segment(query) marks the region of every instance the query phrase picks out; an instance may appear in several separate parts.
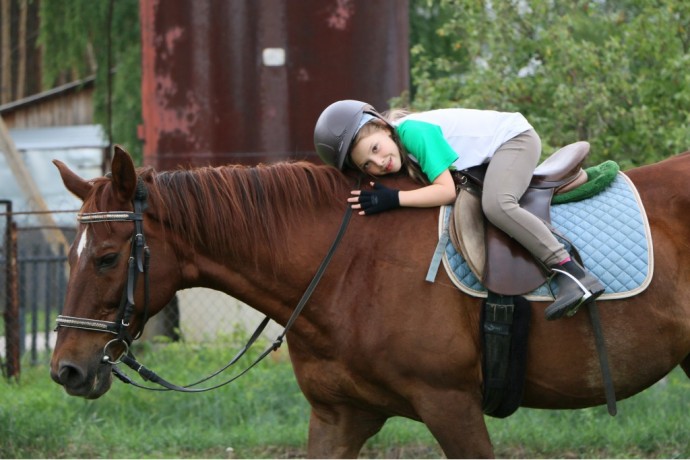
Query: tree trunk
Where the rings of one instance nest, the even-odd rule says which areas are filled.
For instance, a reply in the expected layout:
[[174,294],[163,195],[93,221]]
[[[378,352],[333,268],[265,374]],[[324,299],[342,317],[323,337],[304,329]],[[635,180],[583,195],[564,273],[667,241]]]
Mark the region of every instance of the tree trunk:
[[12,61],[11,50],[12,50],[11,41],[11,0],[1,0],[0,5],[0,14],[1,22],[0,27],[1,35],[0,39],[1,43],[0,54],[0,103],[2,104],[12,101],[12,95],[11,66]]
[[15,99],[20,99],[25,97],[26,87],[26,75],[27,59],[26,44],[28,8],[28,0],[19,0],[19,4],[20,12],[18,28],[18,66],[16,82],[16,88]]

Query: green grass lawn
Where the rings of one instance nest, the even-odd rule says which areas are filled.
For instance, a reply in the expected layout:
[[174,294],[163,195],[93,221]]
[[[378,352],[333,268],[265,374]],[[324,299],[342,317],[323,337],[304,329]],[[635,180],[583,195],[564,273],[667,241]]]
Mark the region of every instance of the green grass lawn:
[[[223,388],[205,394],[175,394],[168,392],[148,392],[117,382],[105,396],[93,402],[71,397],[49,379],[47,365],[24,366],[20,382],[0,382],[0,458],[80,458],[91,457],[132,458],[229,458],[289,458],[305,456],[309,408],[297,386],[285,350],[281,349],[242,378]],[[675,370],[665,381],[630,399],[618,403],[619,415],[611,418],[603,407],[571,411],[552,411],[521,409],[505,420],[487,418],[497,457],[510,458],[690,458],[689,435],[690,382],[680,370]],[[178,383],[190,382],[222,366],[237,348],[233,340],[201,345],[148,345],[138,349],[139,358],[162,376]],[[396,417],[368,442],[361,456],[373,458],[437,458],[443,455],[424,425]]]

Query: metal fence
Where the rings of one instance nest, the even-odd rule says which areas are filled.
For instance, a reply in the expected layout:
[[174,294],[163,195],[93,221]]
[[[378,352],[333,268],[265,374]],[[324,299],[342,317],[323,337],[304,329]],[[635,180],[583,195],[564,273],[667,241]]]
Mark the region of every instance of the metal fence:
[[[55,228],[20,226],[15,222],[18,213],[12,213],[11,202],[0,200],[0,233],[2,240],[0,247],[0,333],[0,366],[6,378],[19,376],[21,362],[31,365],[47,363],[50,351],[54,345],[56,337],[54,330],[56,317],[62,311],[69,273],[67,258],[68,248],[64,245],[46,243],[46,232],[60,232],[65,241],[71,242],[75,234],[75,228]],[[239,329],[252,331],[264,316],[224,293],[207,289],[196,288],[180,291],[163,312],[149,321],[143,336],[144,341],[159,335],[166,335],[172,338],[195,342],[213,340],[220,335],[232,335]],[[279,326],[272,323],[265,333],[274,338],[281,330]]]

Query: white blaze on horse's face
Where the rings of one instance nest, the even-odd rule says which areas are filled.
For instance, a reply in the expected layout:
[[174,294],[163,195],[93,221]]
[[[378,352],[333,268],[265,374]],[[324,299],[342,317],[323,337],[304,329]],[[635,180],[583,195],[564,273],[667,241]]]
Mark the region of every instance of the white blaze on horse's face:
[[79,257],[86,246],[88,241],[87,229],[85,226],[84,230],[81,235],[77,248],[77,256]]

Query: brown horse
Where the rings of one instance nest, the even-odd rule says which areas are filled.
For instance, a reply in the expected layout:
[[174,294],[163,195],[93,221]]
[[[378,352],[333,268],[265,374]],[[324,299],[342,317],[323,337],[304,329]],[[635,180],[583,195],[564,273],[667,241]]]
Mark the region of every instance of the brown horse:
[[[286,337],[297,380],[312,408],[307,453],[314,457],[356,457],[367,439],[377,433],[390,416],[403,416],[425,423],[448,457],[488,457],[494,455],[482,412],[481,348],[478,327],[481,302],[458,291],[443,272],[432,285],[424,278],[437,241],[438,209],[403,209],[372,216],[354,216],[318,288]],[[144,183],[149,198],[142,225],[150,248],[150,313],[159,312],[179,289],[201,286],[226,292],[285,325],[337,232],[355,179],[332,168],[300,162],[252,167],[232,166],[161,172],[145,169],[136,171],[128,154],[116,147],[110,176],[87,182],[56,161],[65,186],[84,201],[81,213],[132,211],[138,180]],[[622,400],[648,388],[679,364],[690,375],[690,259],[686,252],[690,239],[690,153],[627,172],[637,186],[650,219],[656,263],[652,284],[641,294],[625,300],[599,302],[616,395]],[[586,314],[547,323],[543,315],[544,304],[534,303],[523,406],[562,409],[601,405],[605,399],[591,326]],[[133,222],[99,219],[81,224],[69,254],[71,271],[63,315],[96,320],[92,323],[109,325],[117,317],[126,284]],[[51,365],[51,376],[71,394],[96,399],[111,386],[111,364],[103,362],[104,348],[113,335],[101,332],[60,327]],[[134,291],[135,306],[128,331],[133,335],[143,326],[144,287],[141,282]],[[403,188],[415,187],[407,178],[385,179],[388,185]],[[114,357],[125,350],[120,341],[106,348]]]

